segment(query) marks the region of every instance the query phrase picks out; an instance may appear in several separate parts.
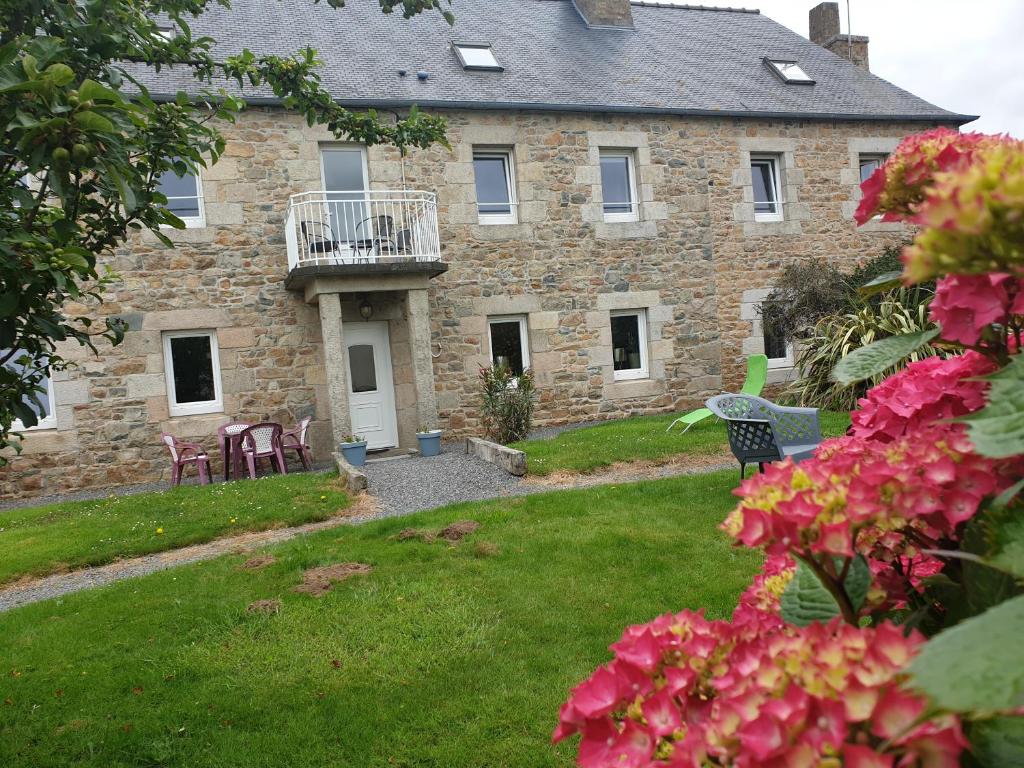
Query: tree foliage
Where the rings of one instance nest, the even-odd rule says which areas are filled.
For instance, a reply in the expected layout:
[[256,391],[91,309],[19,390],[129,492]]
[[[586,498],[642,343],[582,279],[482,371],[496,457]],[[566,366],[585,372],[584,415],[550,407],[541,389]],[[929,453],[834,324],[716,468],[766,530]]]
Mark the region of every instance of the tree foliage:
[[[287,56],[259,55],[247,49],[219,58],[214,55],[215,39],[194,35],[189,22],[209,10],[212,0],[0,0],[0,119],[5,128],[0,144],[0,449],[9,444],[15,418],[25,427],[36,425],[45,372],[68,366],[57,345],[68,340],[94,349],[99,338],[118,344],[125,327],[113,317],[97,328],[87,313],[68,315],[66,305],[94,307],[115,276],[99,271],[97,258],[124,244],[132,231],[147,229],[170,246],[162,227],[183,228],[159,190],[159,178],[168,171],[180,176],[217,161],[226,144],[219,127],[245,107],[239,94],[252,87],[269,88],[285,107],[300,112],[310,125],[323,123],[335,137],[368,144],[389,143],[404,149],[444,142],[445,121],[410,110],[405,118],[385,122],[374,111],[354,112],[341,107],[319,82],[317,53],[308,48]],[[144,81],[171,66],[192,76],[195,88],[163,101],[151,95]],[[446,0],[379,0],[383,13],[400,12],[406,18],[427,11],[439,11],[451,22]],[[337,9],[345,0],[327,0]]]

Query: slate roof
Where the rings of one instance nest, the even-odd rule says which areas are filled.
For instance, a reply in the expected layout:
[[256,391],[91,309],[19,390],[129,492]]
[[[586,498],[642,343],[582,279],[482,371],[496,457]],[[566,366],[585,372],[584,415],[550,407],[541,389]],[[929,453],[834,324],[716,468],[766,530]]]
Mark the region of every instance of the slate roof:
[[[310,0],[234,0],[231,11],[215,5],[192,25],[193,35],[208,34],[217,39],[216,55],[227,55],[247,47],[258,54],[288,54],[308,45],[317,50],[323,62],[322,81],[340,103],[351,105],[542,109],[835,119],[932,120],[962,123],[974,118],[943,110],[857,67],[756,11],[647,4],[633,4],[634,31],[588,28],[569,0],[453,0],[456,23],[452,28],[436,12],[406,20],[398,14],[383,15],[376,0],[351,0],[339,11]],[[504,72],[464,71],[450,46],[452,42],[490,42]],[[808,85],[783,84],[763,63],[764,58],[796,59],[817,84]],[[197,89],[185,74],[165,71],[144,78],[155,95]],[[251,101],[272,100],[272,94],[247,92]]]

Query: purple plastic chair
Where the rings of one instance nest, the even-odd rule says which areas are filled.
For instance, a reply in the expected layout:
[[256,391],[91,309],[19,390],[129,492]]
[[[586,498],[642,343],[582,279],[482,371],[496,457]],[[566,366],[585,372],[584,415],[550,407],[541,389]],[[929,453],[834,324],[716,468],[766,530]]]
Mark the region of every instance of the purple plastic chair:
[[309,471],[312,467],[312,458],[311,449],[306,440],[306,434],[312,417],[304,417],[295,428],[283,432],[281,438],[281,445],[284,450],[295,450],[302,463],[304,470]]
[[242,451],[247,463],[250,478],[255,480],[258,461],[262,458],[269,458],[272,468],[282,474],[287,474],[287,469],[282,448],[281,438],[283,431],[281,424],[271,423],[260,423],[249,427],[241,432],[241,441]]
[[172,471],[171,482],[172,488],[180,484],[183,469],[190,464],[195,464],[199,475],[200,484],[204,485],[210,483],[210,466],[208,454],[200,444],[183,441],[168,433],[162,433],[161,437],[172,457]]

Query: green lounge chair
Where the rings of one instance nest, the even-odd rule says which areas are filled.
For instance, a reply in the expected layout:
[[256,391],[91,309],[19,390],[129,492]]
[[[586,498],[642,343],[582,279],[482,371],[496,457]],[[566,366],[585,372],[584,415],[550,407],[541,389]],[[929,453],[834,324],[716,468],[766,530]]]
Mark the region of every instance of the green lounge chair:
[[[756,354],[747,357],[747,372],[746,379],[740,394],[759,397],[767,381],[767,357],[763,354]],[[676,424],[682,423],[687,425],[681,434],[683,434],[693,425],[715,414],[708,408],[700,408],[687,413],[676,419],[667,427],[666,432],[670,431]]]

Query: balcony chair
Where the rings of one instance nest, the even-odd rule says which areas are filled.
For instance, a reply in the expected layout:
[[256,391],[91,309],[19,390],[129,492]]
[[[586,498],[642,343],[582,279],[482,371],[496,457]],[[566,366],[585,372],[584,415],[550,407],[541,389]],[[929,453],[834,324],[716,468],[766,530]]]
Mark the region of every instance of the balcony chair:
[[[741,389],[741,394],[756,397],[760,395],[766,383],[768,358],[763,354],[757,354],[747,357],[747,370],[746,379]],[[670,431],[676,424],[682,423],[687,425],[681,434],[683,434],[693,425],[714,415],[708,408],[700,408],[689,412],[678,418],[668,425],[666,432]]]
[[161,440],[167,447],[172,459],[171,487],[179,486],[183,469],[190,464],[195,464],[198,471],[200,484],[205,485],[210,483],[210,464],[208,454],[200,444],[183,441],[168,433],[161,433]]
[[300,221],[300,229],[305,248],[305,252],[310,255],[320,254],[325,255],[335,255],[338,250],[339,244],[329,224],[321,221]]
[[796,462],[811,457],[821,440],[817,408],[782,407],[762,398],[747,395],[723,394],[707,400],[706,405],[712,413],[725,421],[731,450],[739,462],[741,481],[748,463],[757,463],[763,473],[765,463],[791,458]]
[[394,220],[392,216],[383,214],[366,218],[357,225],[353,247],[357,252],[363,250],[367,256],[398,253]]
[[284,431],[281,436],[281,446],[283,450],[295,450],[302,463],[304,470],[309,471],[312,467],[312,455],[310,446],[306,443],[306,434],[312,417],[304,417],[294,429]]
[[272,423],[259,423],[251,426],[242,431],[241,436],[242,452],[246,460],[249,476],[252,480],[256,478],[257,467],[260,458],[269,458],[272,469],[282,474],[288,474],[283,452],[281,438],[283,430],[280,424]]

